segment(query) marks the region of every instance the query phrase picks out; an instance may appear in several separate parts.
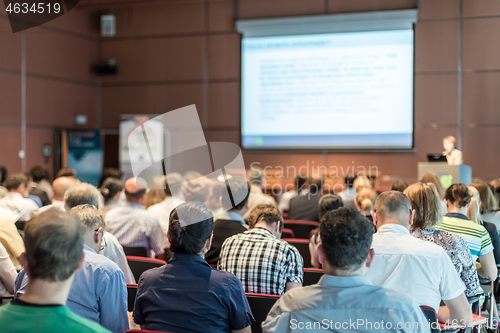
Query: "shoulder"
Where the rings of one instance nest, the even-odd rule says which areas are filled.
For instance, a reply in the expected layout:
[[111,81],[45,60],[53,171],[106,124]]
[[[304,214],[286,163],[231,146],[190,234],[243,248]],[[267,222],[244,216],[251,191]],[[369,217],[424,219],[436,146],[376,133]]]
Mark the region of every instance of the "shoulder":
[[111,332],[100,325],[95,322],[89,320],[77,315],[72,312],[67,308],[65,308],[63,314],[67,323],[64,323],[65,327],[70,328],[81,333],[106,333]]
[[88,250],[84,250],[85,254],[84,263],[84,267],[95,272],[99,274],[105,274],[111,276],[118,274],[123,273],[117,264],[108,258],[104,256]]

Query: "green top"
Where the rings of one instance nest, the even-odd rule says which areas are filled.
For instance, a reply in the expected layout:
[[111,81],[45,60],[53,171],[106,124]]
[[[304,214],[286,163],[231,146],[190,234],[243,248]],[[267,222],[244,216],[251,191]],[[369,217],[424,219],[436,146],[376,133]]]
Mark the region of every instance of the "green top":
[[56,306],[44,307],[16,305],[10,303],[0,307],[0,325],[2,333],[26,332],[49,333],[109,333],[111,332],[96,323],[83,318],[73,313],[65,306]]

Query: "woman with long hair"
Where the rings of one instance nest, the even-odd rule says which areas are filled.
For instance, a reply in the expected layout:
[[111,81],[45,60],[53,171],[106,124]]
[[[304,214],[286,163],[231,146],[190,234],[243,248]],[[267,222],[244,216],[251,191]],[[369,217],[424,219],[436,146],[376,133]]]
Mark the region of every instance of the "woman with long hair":
[[498,209],[498,203],[495,196],[490,187],[486,182],[482,181],[477,181],[470,184],[470,186],[474,187],[479,193],[481,204],[480,208],[481,218],[482,221],[493,223],[496,227],[498,232],[500,228],[500,212]]

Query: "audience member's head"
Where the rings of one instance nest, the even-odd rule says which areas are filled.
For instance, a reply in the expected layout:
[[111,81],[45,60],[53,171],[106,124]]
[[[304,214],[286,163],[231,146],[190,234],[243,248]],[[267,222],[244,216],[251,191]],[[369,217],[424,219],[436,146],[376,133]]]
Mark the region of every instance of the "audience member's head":
[[397,180],[392,184],[391,191],[395,191],[404,192],[408,186],[409,186],[407,182],[403,180]]
[[67,177],[59,177],[54,180],[52,184],[53,190],[53,197],[55,200],[62,201],[64,200],[64,196],[67,190],[71,188],[71,187],[75,185],[75,182],[73,178]]
[[384,224],[399,224],[409,229],[413,221],[413,215],[411,202],[406,195],[398,191],[387,191],[379,195],[376,200],[373,212],[373,221],[377,227],[377,229]]
[[118,200],[123,189],[122,181],[112,177],[107,177],[104,181],[101,187],[100,186],[100,191],[104,198],[104,201],[105,205],[109,204],[112,200],[116,201]]
[[196,171],[188,171],[184,174],[183,181],[185,182],[190,181],[192,180],[203,176],[200,172]]
[[93,185],[86,183],[81,183],[74,186],[67,190],[64,196],[64,200],[65,210],[68,211],[75,206],[87,204],[92,205],[98,209],[99,203],[99,199],[101,195],[99,191]]
[[284,221],[282,216],[280,212],[276,206],[268,204],[262,204],[255,207],[249,214],[248,218],[249,230],[260,226],[273,230],[273,234],[278,238],[280,237],[283,226]]
[[70,278],[81,263],[83,256],[83,228],[81,222],[74,216],[66,212],[62,212],[54,207],[37,215],[26,224],[24,231],[24,240],[26,251],[21,257],[26,271],[30,280],[43,280],[49,282],[61,282]]
[[431,183],[435,185],[437,192],[439,196],[440,200],[444,200],[445,190],[437,174],[433,173],[426,173],[421,177],[420,182],[422,182]]
[[119,180],[120,182],[122,181],[123,173],[121,170],[114,168],[104,168],[101,174],[101,176],[99,181],[98,188],[101,188],[104,182],[107,178],[113,178]]
[[166,185],[167,181],[165,176],[155,176],[152,180],[150,184],[150,190],[147,192],[144,203],[144,207],[147,208],[153,205],[162,201],[166,198],[167,192],[170,197],[170,191]]
[[[233,177],[228,179],[221,194],[221,202],[222,206],[225,211],[237,211],[245,213],[241,211],[246,207],[250,192],[250,185],[247,180],[242,178],[237,177]],[[228,197],[229,192],[231,194],[232,199]]]
[[446,152],[447,153],[449,154],[456,146],[456,139],[452,136],[448,136],[443,139],[443,146]]
[[353,208],[340,208],[324,215],[319,224],[319,231],[321,243],[318,247],[318,254],[324,270],[326,274],[333,275],[364,275],[371,263],[374,254],[371,250],[372,238],[374,231],[370,221]]
[[356,179],[356,174],[352,172],[350,173],[345,174],[344,179],[345,184],[348,189],[353,187],[354,180]]
[[487,183],[483,181],[475,181],[469,185],[476,188],[479,193],[481,204],[480,212],[483,214],[490,212],[496,211],[498,208],[498,204],[493,193],[491,189]]
[[124,191],[126,198],[127,202],[131,203],[144,204],[146,194],[148,185],[146,181],[142,178],[138,177],[133,177],[126,180],[124,187]]
[[464,183],[460,183],[458,184],[453,184],[446,190],[445,197],[445,201],[447,205],[448,211],[449,212],[454,209],[463,211],[463,214],[466,214],[467,206],[470,204],[471,198],[468,188]]
[[428,229],[432,228],[437,224],[441,222],[442,216],[442,211],[439,196],[433,183],[424,183],[421,182],[410,185],[404,192],[410,201],[415,214],[414,215],[412,229]]
[[212,185],[212,181],[204,176],[203,176],[187,181],[183,183],[181,192],[186,202],[192,201],[205,203],[209,198],[211,194]]
[[6,167],[4,166],[0,166],[0,184],[2,184],[6,181],[8,173]]
[[6,181],[5,180],[5,185],[6,189],[10,192],[17,192],[25,196],[28,194],[28,179],[25,174],[21,173],[17,173],[8,177]]
[[500,179],[494,179],[490,184],[495,190],[494,192],[496,200],[498,205],[500,205]]
[[[211,189],[211,193],[209,197],[206,202],[207,206],[209,207],[212,212],[219,210],[222,206],[221,201],[221,197],[223,194],[223,186],[225,189],[226,185],[227,184],[223,181],[219,181],[218,179],[211,179],[212,184]],[[227,193],[226,196],[227,198]]]
[[310,232],[309,239],[309,250],[311,258],[311,265],[315,268],[321,268],[321,264],[320,264],[317,251],[317,247],[320,243],[321,239],[320,240],[319,229],[315,229]]
[[169,220],[168,238],[170,243],[170,249],[173,253],[186,254],[196,254],[204,257],[205,253],[209,250],[211,243],[214,221],[212,213],[206,204],[198,202],[187,202],[178,206],[171,212]]
[[319,216],[320,220],[321,218],[326,212],[337,209],[343,207],[343,201],[341,197],[339,195],[335,194],[325,194],[320,198],[319,205]]
[[77,171],[71,168],[61,168],[58,172],[56,176],[56,178],[63,177],[71,177],[77,179]]
[[264,171],[259,167],[253,166],[252,168],[247,171],[247,177],[250,184],[256,186],[261,187],[263,183],[264,173]]
[[366,176],[357,176],[353,183],[353,188],[356,192],[360,192],[362,189],[367,188],[371,189],[372,187],[372,185],[368,177]]
[[317,177],[310,177],[308,180],[308,185],[309,193],[312,194],[320,194],[323,188],[324,181],[323,178]]
[[369,215],[373,207],[374,201],[376,200],[377,196],[376,192],[373,189],[369,188],[361,188],[357,193],[355,200],[355,205],[357,209],[365,215]]
[[[169,190],[172,197],[177,197],[180,195],[183,181],[183,176],[179,173],[174,172],[172,173],[167,174],[167,181]],[[169,195],[168,192],[167,195]]]
[[49,171],[48,170],[43,168],[40,166],[35,166],[30,169],[30,175],[33,181],[33,182],[37,183],[43,180],[44,180],[48,181],[50,177]]
[[96,207],[88,204],[83,205],[75,206],[69,212],[79,218],[84,228],[84,244],[90,247],[98,254],[102,248],[101,244],[104,230],[106,226],[105,222],[101,214]]
[[470,185],[468,187],[469,192],[471,196],[471,201],[469,207],[467,208],[467,212],[466,216],[472,221],[478,224],[482,225],[480,210],[481,202],[479,191],[474,187]]
[[307,188],[307,178],[299,175],[295,179],[295,188],[297,192],[297,193],[301,193],[303,191]]

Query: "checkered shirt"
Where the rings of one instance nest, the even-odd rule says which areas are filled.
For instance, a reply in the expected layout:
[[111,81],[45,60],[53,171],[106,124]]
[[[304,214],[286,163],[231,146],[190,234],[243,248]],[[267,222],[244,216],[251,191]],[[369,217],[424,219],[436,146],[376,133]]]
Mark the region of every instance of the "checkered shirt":
[[241,281],[246,293],[256,293],[276,295],[283,295],[285,291],[287,282],[298,283],[303,283],[303,259],[296,247],[287,243],[288,242],[276,238],[271,232],[263,228],[258,227],[251,230],[232,236],[225,240],[222,246],[218,268],[235,274]]

